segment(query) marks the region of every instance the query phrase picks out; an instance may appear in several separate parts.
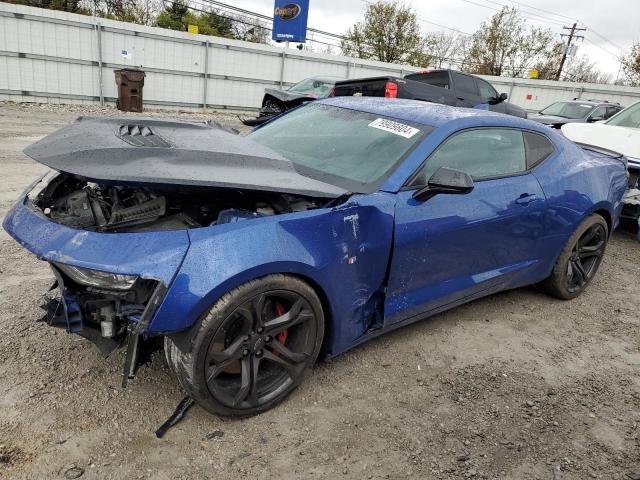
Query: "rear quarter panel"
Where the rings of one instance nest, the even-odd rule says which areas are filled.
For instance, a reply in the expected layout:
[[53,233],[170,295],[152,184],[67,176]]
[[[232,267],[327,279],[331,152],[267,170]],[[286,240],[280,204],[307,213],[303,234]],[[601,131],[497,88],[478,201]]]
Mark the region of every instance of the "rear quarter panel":
[[[559,253],[569,237],[586,217],[595,212],[607,212],[612,231],[617,225],[622,206],[621,200],[627,187],[627,171],[622,161],[609,156],[590,151],[584,150],[552,130],[548,135],[556,146],[558,154],[545,161],[534,170],[534,174],[538,180],[546,196],[548,204],[546,223],[547,236],[546,241],[553,250]],[[554,257],[548,267],[550,271],[555,261]]]

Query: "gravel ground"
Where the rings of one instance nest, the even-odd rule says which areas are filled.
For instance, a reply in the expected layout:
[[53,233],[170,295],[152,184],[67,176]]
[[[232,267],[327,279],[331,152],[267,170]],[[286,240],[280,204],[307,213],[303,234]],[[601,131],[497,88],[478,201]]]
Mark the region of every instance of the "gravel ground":
[[[384,336],[331,361],[319,364],[301,387],[276,409],[250,419],[234,420],[211,416],[196,406],[160,441],[153,433],[184,396],[164,362],[161,351],[155,351],[126,391],[120,388],[123,350],[104,360],[86,340],[39,323],[41,298],[53,280],[47,265],[32,256],[1,231],[0,242],[0,478],[66,478],[82,473],[81,479],[321,478],[460,479],[625,479],[640,471],[640,333],[640,295],[638,289],[640,246],[629,233],[615,232],[597,278],[583,296],[570,302],[557,301],[530,287],[482,299]],[[5,215],[14,199],[44,168],[21,154],[23,148],[79,115],[123,115],[110,108],[0,104],[0,219]],[[153,111],[153,115],[211,119],[239,127],[236,116]],[[225,435],[207,440],[207,433],[221,430]]]

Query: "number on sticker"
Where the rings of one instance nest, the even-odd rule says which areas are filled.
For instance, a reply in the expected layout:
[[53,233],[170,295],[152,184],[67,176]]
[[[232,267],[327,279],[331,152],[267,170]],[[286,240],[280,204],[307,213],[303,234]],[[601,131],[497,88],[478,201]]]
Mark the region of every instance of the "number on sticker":
[[420,131],[419,129],[410,126],[402,123],[387,119],[379,118],[371,122],[368,126],[389,132],[401,136],[405,138],[410,138]]

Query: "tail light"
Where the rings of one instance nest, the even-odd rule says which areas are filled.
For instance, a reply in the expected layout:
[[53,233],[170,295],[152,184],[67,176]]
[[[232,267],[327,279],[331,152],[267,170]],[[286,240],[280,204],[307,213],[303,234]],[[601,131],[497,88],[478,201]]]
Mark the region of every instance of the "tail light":
[[388,81],[385,85],[385,90],[384,97],[387,98],[397,98],[397,90],[398,88],[396,83]]
[[335,95],[335,87],[332,87],[328,95],[328,97],[334,97]]

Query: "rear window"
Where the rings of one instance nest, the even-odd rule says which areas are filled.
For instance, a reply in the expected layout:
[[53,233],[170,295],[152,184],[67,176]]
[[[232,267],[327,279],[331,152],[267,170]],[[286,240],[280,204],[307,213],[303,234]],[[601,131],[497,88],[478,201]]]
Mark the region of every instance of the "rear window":
[[294,110],[252,132],[248,138],[271,149],[292,162],[297,171],[303,175],[358,193],[373,193],[393,171],[409,151],[431,131],[432,127],[370,113],[315,103]]
[[531,169],[546,159],[554,152],[554,148],[550,141],[545,136],[528,132],[523,132],[526,151],[526,159],[527,169]]

